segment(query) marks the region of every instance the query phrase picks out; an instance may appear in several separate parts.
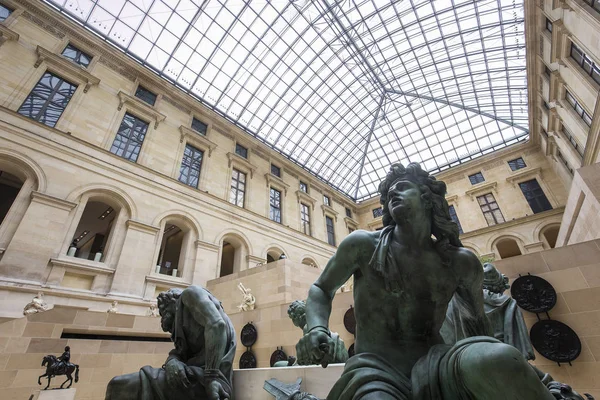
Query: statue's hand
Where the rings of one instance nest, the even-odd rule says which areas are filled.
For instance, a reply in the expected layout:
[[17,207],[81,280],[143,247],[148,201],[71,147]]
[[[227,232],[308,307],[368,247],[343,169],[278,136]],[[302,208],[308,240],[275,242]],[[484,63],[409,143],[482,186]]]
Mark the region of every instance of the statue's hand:
[[296,346],[296,350],[298,359],[298,364],[303,365],[320,364],[324,367],[326,367],[330,360],[333,360],[335,346],[335,342],[331,339],[330,335],[323,330],[314,330],[303,336]]
[[206,392],[209,400],[218,400],[229,399],[229,395],[226,393],[221,384],[218,380],[211,380],[205,384]]
[[191,386],[191,384],[187,376],[186,371],[186,365],[182,362],[175,359],[170,359],[165,366],[166,377],[168,385],[173,389],[177,389],[181,386],[187,388]]

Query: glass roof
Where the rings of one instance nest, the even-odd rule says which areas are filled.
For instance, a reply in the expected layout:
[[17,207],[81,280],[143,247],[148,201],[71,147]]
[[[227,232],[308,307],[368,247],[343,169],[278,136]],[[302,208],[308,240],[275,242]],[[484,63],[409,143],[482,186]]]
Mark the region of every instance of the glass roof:
[[359,201],[375,195],[378,184],[392,163],[418,161],[429,171],[438,171],[528,138],[528,125],[523,0],[408,0],[396,1],[356,0],[236,1],[214,0],[45,0],[124,51],[152,70],[340,191]]

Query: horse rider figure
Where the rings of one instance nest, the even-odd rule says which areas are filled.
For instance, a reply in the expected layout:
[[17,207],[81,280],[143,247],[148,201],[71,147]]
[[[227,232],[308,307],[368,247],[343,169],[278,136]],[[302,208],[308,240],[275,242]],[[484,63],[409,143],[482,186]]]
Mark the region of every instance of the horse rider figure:
[[66,370],[66,368],[70,363],[70,346],[66,346],[62,355],[57,358],[58,359],[60,363],[57,367],[57,371],[61,371]]

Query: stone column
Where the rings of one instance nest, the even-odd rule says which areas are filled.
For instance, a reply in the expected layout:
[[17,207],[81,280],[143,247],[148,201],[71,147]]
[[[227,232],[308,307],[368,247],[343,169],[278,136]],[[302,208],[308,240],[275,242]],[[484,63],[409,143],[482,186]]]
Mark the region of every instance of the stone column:
[[193,277],[192,278],[192,284],[206,287],[207,281],[218,278],[218,273],[217,269],[218,263],[219,246],[217,245],[199,240],[195,241],[195,249],[196,253]]
[[0,228],[0,251],[5,250],[18,227],[21,219],[24,215],[30,203],[31,194],[37,184],[33,178],[28,178],[23,184],[18,194],[4,219]]
[[10,242],[0,263],[0,276],[42,283],[48,275],[48,261],[57,255],[62,245],[70,212],[77,204],[42,193],[33,191],[31,195],[31,201],[20,222]]
[[134,220],[130,220],[126,223],[127,229],[123,246],[115,273],[113,277],[110,293],[113,294],[142,298],[144,293],[145,281],[145,277],[150,274],[154,265],[154,259],[155,247],[160,244],[157,241],[158,234],[160,228],[142,223]]

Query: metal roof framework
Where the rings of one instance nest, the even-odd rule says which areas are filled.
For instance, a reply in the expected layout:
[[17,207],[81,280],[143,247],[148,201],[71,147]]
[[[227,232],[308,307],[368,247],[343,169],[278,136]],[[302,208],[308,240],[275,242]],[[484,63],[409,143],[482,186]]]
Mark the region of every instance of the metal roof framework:
[[376,194],[378,184],[393,163],[416,161],[432,172],[440,171],[528,138],[528,127],[524,29],[524,0],[403,0],[399,1],[353,0],[334,1],[330,0],[231,1],[225,0],[44,0],[49,4],[79,22],[167,80],[332,186],[359,202]]

